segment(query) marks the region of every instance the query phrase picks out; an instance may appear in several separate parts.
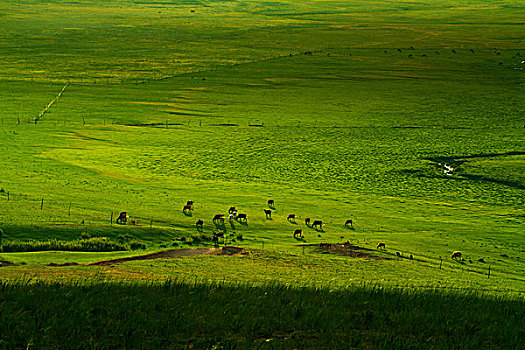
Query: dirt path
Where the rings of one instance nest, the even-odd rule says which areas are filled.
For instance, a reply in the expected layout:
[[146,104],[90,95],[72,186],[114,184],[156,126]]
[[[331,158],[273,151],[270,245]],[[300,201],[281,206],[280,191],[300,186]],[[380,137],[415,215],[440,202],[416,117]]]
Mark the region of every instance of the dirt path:
[[88,264],[86,265],[96,266],[112,265],[129,261],[148,260],[155,259],[174,258],[178,258],[186,256],[205,255],[233,255],[240,254],[244,248],[229,246],[221,248],[195,248],[173,249],[163,251],[144,255],[130,257],[105,260]]

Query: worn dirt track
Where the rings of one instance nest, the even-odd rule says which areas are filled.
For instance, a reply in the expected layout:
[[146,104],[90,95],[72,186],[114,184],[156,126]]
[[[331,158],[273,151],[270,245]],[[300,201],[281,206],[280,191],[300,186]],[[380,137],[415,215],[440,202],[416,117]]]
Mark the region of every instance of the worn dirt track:
[[243,250],[243,248],[231,246],[227,246],[222,248],[195,248],[173,249],[163,251],[144,255],[122,258],[112,259],[100,261],[88,264],[86,265],[96,266],[112,265],[129,261],[150,260],[154,259],[177,258],[186,256],[205,255],[233,255],[240,254]]

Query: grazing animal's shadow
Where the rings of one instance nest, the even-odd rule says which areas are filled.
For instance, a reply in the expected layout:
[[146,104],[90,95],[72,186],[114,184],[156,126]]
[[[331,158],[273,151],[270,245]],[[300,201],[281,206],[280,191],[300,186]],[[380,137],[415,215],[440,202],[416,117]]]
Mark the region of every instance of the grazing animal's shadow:
[[342,225],[346,227],[346,229],[355,231],[355,228],[352,226]]
[[216,229],[224,230],[225,232],[226,228],[225,223],[223,222],[214,222]]
[[183,211],[183,214],[187,217],[192,217],[192,212],[190,211]]
[[235,225],[233,221],[231,221],[230,224],[231,230],[235,230]]

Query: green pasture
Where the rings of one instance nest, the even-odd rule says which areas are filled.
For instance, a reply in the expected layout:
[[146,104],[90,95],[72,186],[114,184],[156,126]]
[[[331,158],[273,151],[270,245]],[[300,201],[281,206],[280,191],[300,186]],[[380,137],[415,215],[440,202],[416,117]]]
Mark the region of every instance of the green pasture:
[[[523,4],[517,1],[356,2],[320,1],[141,1],[26,2],[0,1],[0,225],[5,240],[77,240],[83,233],[95,237],[136,239],[147,243],[147,252],[160,250],[183,237],[225,232],[227,242],[259,253],[241,257],[194,257],[170,261],[136,262],[119,265],[118,279],[168,278],[189,272],[189,277],[255,283],[257,279],[305,286],[331,284],[339,286],[370,281],[386,285],[435,286],[449,279],[448,287],[476,288],[506,292],[523,292],[525,279],[523,219],[524,215],[524,81]],[[27,265],[1,268],[0,274],[11,280],[22,274],[46,276],[44,262],[93,262],[123,253],[38,253],[1,253],[1,259]],[[374,260],[322,255],[313,247],[302,248],[301,244],[347,242],[371,249],[384,241],[388,251],[376,253],[381,258],[413,255],[415,260]],[[216,214],[225,213],[231,205],[248,215],[248,222],[215,226],[210,219]],[[70,267],[67,276],[104,273],[108,268]],[[114,222],[119,212],[127,211],[136,225],[117,226]],[[37,123],[33,120],[69,81],[70,85]],[[306,217],[323,220],[322,231],[303,225]],[[186,200],[196,201],[192,216],[181,213]],[[265,218],[268,198],[277,204],[270,221]],[[299,279],[295,273],[297,266],[312,264],[322,270],[305,269]],[[452,261],[449,256],[458,249],[464,253],[465,262]],[[296,227],[304,230],[305,242],[293,238]],[[215,263],[222,268],[218,274],[201,266]],[[203,232],[196,231],[195,221],[204,219]],[[298,215],[296,224],[286,220],[291,213]],[[52,270],[49,278],[59,278],[60,270]],[[354,220],[353,228],[343,226],[346,219]],[[450,175],[444,172],[444,164],[455,169]]]
[[169,281],[159,284],[133,284],[76,282],[29,284],[25,279],[13,284],[0,284],[3,302],[0,306],[1,345],[7,348],[31,347],[123,348],[223,349],[232,348],[297,348],[414,349],[422,348],[441,349],[457,346],[466,349],[490,348],[515,349],[520,347],[524,324],[523,300],[518,298],[507,299],[470,292],[460,295],[439,290],[418,291],[370,286],[350,289],[343,292],[322,288],[302,288],[272,284],[257,288],[245,283],[233,286],[220,283],[189,284],[178,281]]

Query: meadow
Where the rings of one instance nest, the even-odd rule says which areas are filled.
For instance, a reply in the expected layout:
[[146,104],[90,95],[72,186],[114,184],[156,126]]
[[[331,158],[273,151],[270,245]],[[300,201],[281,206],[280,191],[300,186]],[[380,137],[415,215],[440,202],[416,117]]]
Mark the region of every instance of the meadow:
[[[399,305],[409,305],[414,295],[441,303],[441,294],[483,305],[488,297],[509,301],[523,314],[525,284],[524,215],[524,77],[523,4],[518,1],[351,1],[97,1],[0,1],[0,225],[2,241],[17,246],[57,240],[77,247],[81,238],[100,239],[124,246],[136,241],[146,246],[145,251],[87,252],[72,251],[0,252],[0,280],[12,293],[47,293],[54,288],[82,291],[79,280],[111,285],[116,295],[125,295],[132,288],[150,288],[153,296],[162,280],[177,280],[177,291],[197,287],[201,305],[211,305],[204,296],[219,283],[249,299],[266,288],[284,288],[288,294],[305,293],[303,306],[316,300],[310,291],[321,289],[327,300],[332,290],[341,296],[368,293],[371,285],[387,288],[390,296],[406,300]],[[220,231],[226,237],[218,243],[242,247],[245,254],[230,256],[199,255],[172,259],[139,260],[103,266],[87,265],[102,260],[180,248],[213,247],[211,237]],[[357,258],[324,249],[318,244],[347,242],[371,254],[373,258]],[[514,328],[509,343],[466,341],[461,348],[489,347],[518,348],[519,328]],[[215,226],[212,216],[226,212],[233,205],[249,219]],[[396,340],[397,348],[445,347],[450,338],[410,344],[405,336]],[[166,343],[143,339],[128,345],[107,342],[99,347],[136,347],[143,341],[162,346]],[[268,198],[276,201],[271,221],[264,216]],[[324,221],[322,230],[303,224],[306,217]],[[114,220],[123,210],[129,214],[128,225],[117,225]],[[388,347],[376,339],[353,347]],[[187,200],[196,202],[190,214],[181,212]],[[219,346],[228,347],[236,341],[228,334]],[[247,336],[241,343],[251,348],[258,340]],[[52,267],[45,264],[75,262],[81,265]],[[464,260],[451,260],[453,251],[462,251]],[[304,240],[292,237],[296,228],[303,229]],[[213,342],[196,346],[205,348],[221,343],[218,334]],[[505,313],[486,311],[504,323]],[[313,347],[307,343],[286,343],[281,346]],[[343,337],[339,343],[321,342],[320,346],[342,346]],[[41,346],[61,347],[38,338]],[[205,222],[202,231],[194,226],[199,218]],[[375,249],[378,242],[386,243],[386,251]],[[288,214],[297,214],[296,222],[287,221]],[[199,331],[188,338],[203,340]],[[63,88],[61,96],[43,113]],[[364,308],[374,313],[377,304]],[[500,323],[495,330],[510,329]],[[352,218],[352,228],[343,224]]]

